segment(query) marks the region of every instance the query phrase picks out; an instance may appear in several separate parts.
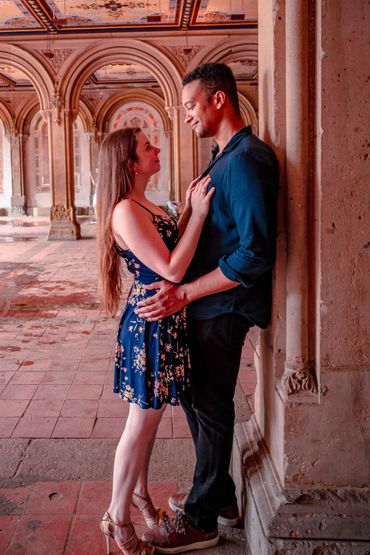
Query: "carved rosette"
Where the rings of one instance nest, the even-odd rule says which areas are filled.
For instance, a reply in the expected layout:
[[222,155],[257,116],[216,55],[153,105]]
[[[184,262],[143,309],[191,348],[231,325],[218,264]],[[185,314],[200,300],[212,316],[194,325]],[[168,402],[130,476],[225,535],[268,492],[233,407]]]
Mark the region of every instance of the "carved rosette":
[[313,394],[317,393],[317,386],[316,379],[310,369],[306,367],[301,363],[293,364],[289,363],[285,363],[284,373],[281,380],[284,391],[287,396],[304,392],[308,392]]
[[63,205],[55,205],[51,207],[50,217],[52,222],[63,223],[68,222],[72,222],[74,221],[73,212],[73,208],[71,207],[67,207]]

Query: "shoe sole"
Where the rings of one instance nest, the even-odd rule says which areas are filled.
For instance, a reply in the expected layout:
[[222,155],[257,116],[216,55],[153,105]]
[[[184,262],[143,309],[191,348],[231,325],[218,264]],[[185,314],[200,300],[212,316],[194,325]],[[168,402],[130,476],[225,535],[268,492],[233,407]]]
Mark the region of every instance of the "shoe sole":
[[218,524],[228,527],[234,527],[238,525],[239,521],[239,517],[237,517],[233,519],[228,519],[219,515],[217,520]]
[[[239,522],[239,517],[237,517],[233,519],[229,519],[219,515],[217,520],[218,524],[228,527],[232,527],[236,526]],[[177,512],[175,511],[179,511],[183,512],[183,508],[181,508],[177,505],[172,502],[171,498],[169,498],[168,503],[168,504],[172,511]]]
[[218,535],[214,538],[209,540],[196,542],[184,546],[172,547],[164,548],[166,547],[152,546],[156,548],[156,553],[169,554],[175,554],[182,553],[190,551],[195,550],[205,549],[213,547],[217,545],[219,541],[219,537]]

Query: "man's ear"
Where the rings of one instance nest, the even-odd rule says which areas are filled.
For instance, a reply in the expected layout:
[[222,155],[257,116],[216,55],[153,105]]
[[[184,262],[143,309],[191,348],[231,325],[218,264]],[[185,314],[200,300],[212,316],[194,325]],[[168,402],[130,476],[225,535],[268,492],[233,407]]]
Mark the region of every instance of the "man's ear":
[[226,98],[226,96],[224,92],[222,91],[218,91],[214,94],[214,98],[215,104],[216,109],[220,109],[224,106]]

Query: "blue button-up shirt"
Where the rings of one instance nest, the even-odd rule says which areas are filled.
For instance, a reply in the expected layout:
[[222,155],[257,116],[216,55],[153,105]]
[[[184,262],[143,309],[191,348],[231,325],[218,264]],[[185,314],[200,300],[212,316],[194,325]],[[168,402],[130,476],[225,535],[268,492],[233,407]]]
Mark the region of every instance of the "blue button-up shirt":
[[250,125],[236,133],[218,156],[214,151],[214,158],[203,175],[209,174],[216,189],[211,201],[211,207],[203,228],[196,252],[187,272],[185,281],[191,281],[219,267],[223,274],[229,279],[241,283],[237,287],[198,299],[189,305],[190,316],[197,319],[209,319],[224,313],[235,312],[241,313],[258,326],[265,327],[270,323],[272,268],[275,259],[276,227],[276,211],[278,184],[278,166],[276,158],[271,148],[251,133]]

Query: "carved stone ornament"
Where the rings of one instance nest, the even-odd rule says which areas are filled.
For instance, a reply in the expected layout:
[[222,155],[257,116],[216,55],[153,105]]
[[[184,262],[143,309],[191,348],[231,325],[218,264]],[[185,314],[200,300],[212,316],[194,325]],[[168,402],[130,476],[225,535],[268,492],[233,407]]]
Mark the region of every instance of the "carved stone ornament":
[[60,124],[62,120],[61,113],[64,106],[64,101],[59,91],[55,89],[53,95],[53,97],[50,103],[50,108],[54,113],[54,118],[53,116],[54,121],[58,124]]
[[284,390],[287,395],[298,394],[302,392],[309,392],[315,394],[317,391],[317,387],[316,380],[309,368],[305,368],[301,362],[295,365],[286,363],[282,379],[282,383]]
[[194,57],[203,47],[202,45],[196,45],[189,47],[179,46],[175,46],[171,47],[171,50],[179,61],[185,70],[190,62]]
[[52,48],[50,49],[46,49],[42,50],[43,55],[47,58],[55,71],[57,73],[64,62],[70,55],[75,49],[66,49],[68,48],[60,49],[56,49]]
[[51,216],[51,221],[56,222],[73,222],[73,208],[71,207],[67,207],[63,205],[55,205],[51,207],[50,218]]
[[165,107],[165,109],[170,120],[173,121],[176,114],[178,114],[181,107],[180,105],[176,106],[173,106]]

